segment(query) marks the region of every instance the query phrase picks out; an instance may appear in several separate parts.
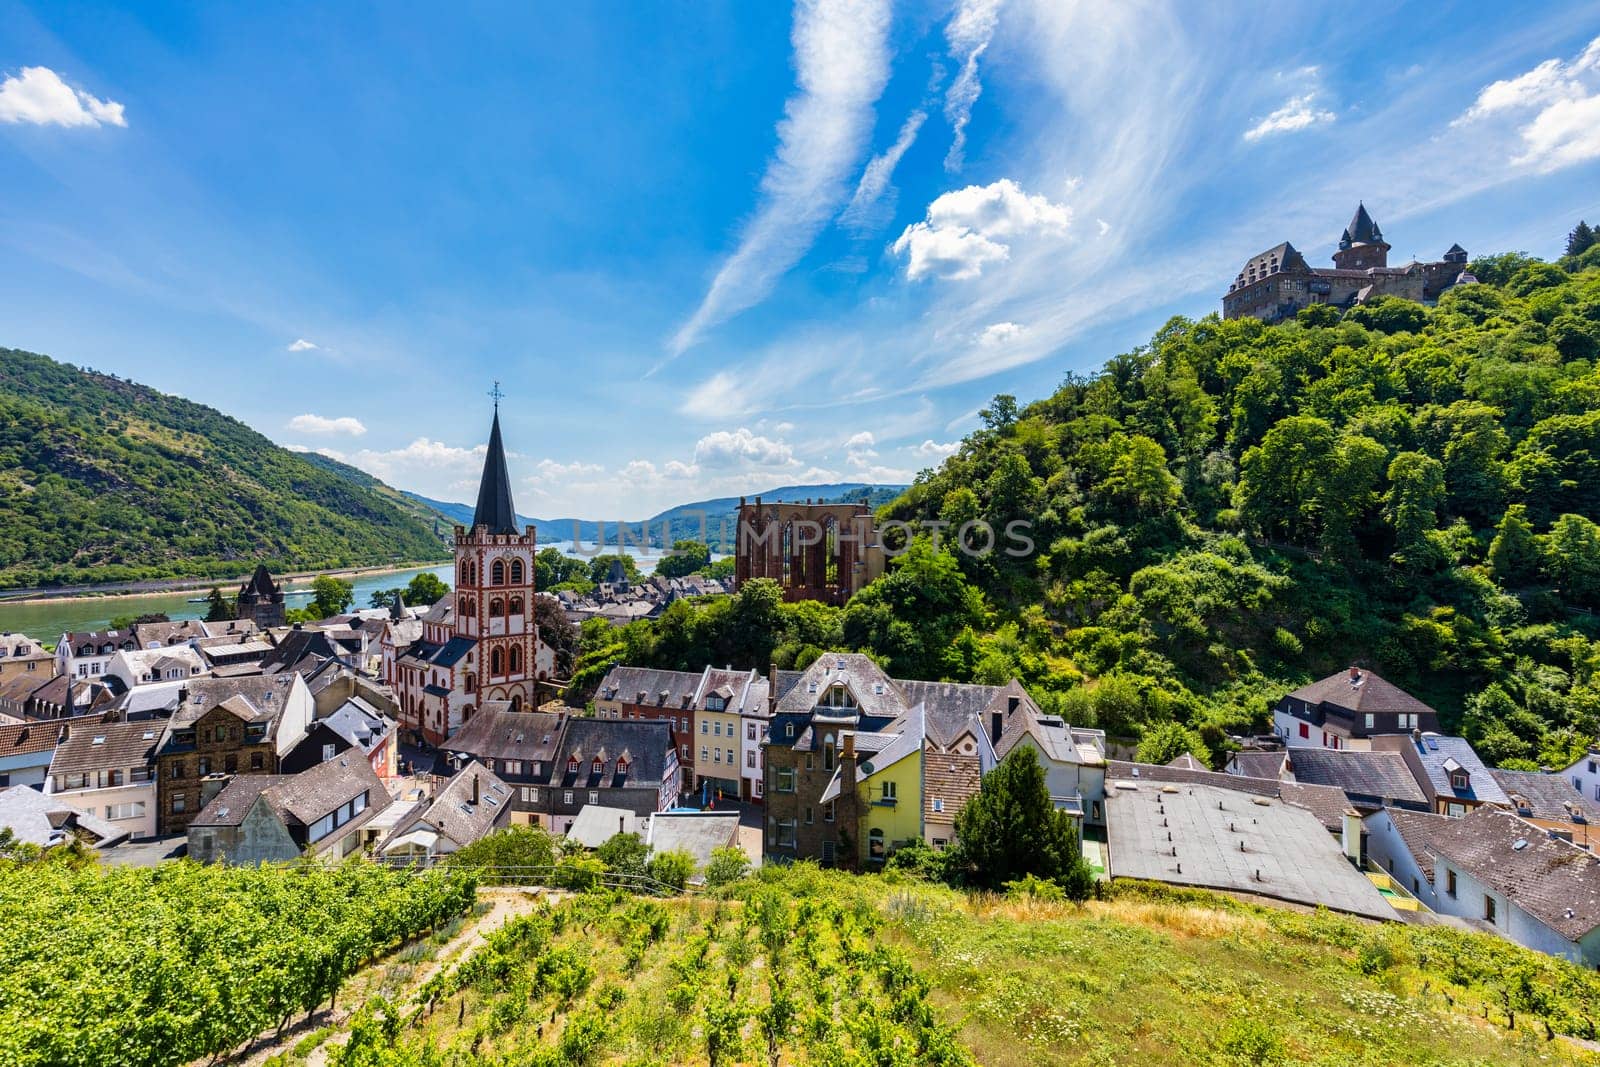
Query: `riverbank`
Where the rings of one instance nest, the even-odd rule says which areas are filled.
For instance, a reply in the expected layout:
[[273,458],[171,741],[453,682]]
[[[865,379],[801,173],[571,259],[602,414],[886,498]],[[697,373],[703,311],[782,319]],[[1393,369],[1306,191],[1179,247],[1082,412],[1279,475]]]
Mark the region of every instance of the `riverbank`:
[[[66,604],[75,602],[163,597],[182,592],[209,591],[214,585],[230,596],[251,576],[247,573],[231,578],[190,578],[156,579],[131,583],[120,583],[100,587],[88,586],[67,587],[57,591],[30,589],[14,594],[0,591],[0,603],[8,607],[44,604]],[[321,576],[355,579],[393,574],[449,565],[444,561],[413,561],[389,565],[298,572],[273,576],[282,585],[287,586],[308,581]]]

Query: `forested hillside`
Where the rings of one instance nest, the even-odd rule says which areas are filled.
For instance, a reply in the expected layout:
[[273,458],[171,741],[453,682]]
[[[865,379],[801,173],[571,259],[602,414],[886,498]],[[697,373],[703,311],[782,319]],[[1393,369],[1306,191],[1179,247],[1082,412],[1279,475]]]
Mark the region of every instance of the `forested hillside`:
[[274,569],[307,569],[442,558],[445,551],[429,525],[399,508],[392,492],[354,483],[272,443],[240,422],[211,409],[146,387],[21,351],[0,349],[0,588],[181,576],[228,576],[247,570],[259,559]]
[[1146,345],[1026,406],[999,396],[959,452],[883,512],[900,520],[1031,522],[1035,552],[1024,558],[954,554],[920,545],[842,610],[779,603],[755,587],[724,605],[676,606],[654,628],[590,638],[589,664],[617,658],[670,666],[732,661],[787,666],[833,646],[869,650],[900,676],[1001,681],[1014,674],[1075,722],[1133,736],[1170,721],[1195,729],[1185,740],[1218,754],[1226,733],[1265,729],[1268,703],[1291,687],[1357,661],[1428,699],[1494,763],[1562,763],[1600,732],[1600,622],[1600,294],[1600,247],[1553,265],[1510,254],[1472,264],[1480,283],[1454,288],[1433,308],[1391,298],[1353,309],[1310,308],[1294,323],[1173,319]]

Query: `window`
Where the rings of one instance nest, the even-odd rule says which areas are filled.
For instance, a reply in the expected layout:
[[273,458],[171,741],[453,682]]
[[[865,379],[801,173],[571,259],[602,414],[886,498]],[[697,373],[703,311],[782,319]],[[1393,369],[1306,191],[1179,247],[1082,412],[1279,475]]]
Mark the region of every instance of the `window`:
[[172,763],[170,770],[170,778],[176,780],[185,777],[184,772],[184,764],[180,761]]
[[811,825],[814,823],[813,808],[807,805],[804,810],[804,821],[806,825]]
[[150,767],[146,766],[137,766],[129,770],[129,779],[130,783],[140,783],[152,781],[154,776]]
[[505,569],[505,565],[502,560],[496,559],[493,563],[491,569],[491,584],[496,586],[505,584],[506,573]]
[[1485,921],[1492,924],[1496,922],[1497,910],[1497,901],[1491,896],[1485,895],[1483,917]]
[[835,821],[835,802],[829,801],[824,807],[824,822],[831,823]]
[[700,753],[700,762],[706,762],[709,758],[708,750],[707,746],[701,746]]
[[144,802],[132,802],[107,806],[107,818],[113,821],[122,821],[143,818],[146,812],[146,806]]
[[932,801],[932,810],[936,813],[942,813],[944,810],[944,803],[942,798],[934,798]]
[[891,801],[897,799],[897,783],[891,780],[887,780],[882,783],[881,792],[882,799]]
[[598,791],[590,791],[588,794],[588,804],[599,804],[599,795]]
[[701,731],[703,735],[708,735],[710,725],[709,720],[702,720],[701,727]]
[[227,754],[224,760],[224,772],[231,774],[237,772],[238,764],[238,757],[234,754]]
[[1446,869],[1446,894],[1451,897],[1457,896],[1457,874],[1452,870]]
[[791,739],[795,736],[795,726],[792,722],[785,725],[785,734],[786,738]]
[[518,760],[507,760],[501,762],[502,769],[503,773],[514,776],[520,776],[522,773],[522,761]]
[[713,762],[720,764],[722,761],[722,750],[718,748],[712,750]]
[[708,711],[723,711],[726,706],[726,702],[721,696],[713,695],[706,698],[706,707]]
[[754,797],[762,797],[764,788],[763,782],[759,778],[754,781],[753,791]]
[[876,861],[883,861],[885,854],[885,842],[884,831],[880,828],[875,828],[870,831],[868,836],[869,850],[869,859]]
[[829,735],[824,742],[823,759],[823,766],[824,770],[833,770],[835,761],[835,748],[833,736]]
[[539,802],[539,789],[536,787],[524,787],[522,790],[523,802],[533,804]]
[[1468,787],[1468,774],[1461,772],[1451,774],[1451,785],[1454,790],[1466,790]]
[[790,819],[777,820],[777,847],[791,848],[795,847],[795,835],[796,825],[794,820]]
[[175,793],[171,799],[171,810],[173,814],[179,814],[183,813],[187,810],[186,799],[186,795],[182,793]]
[[336,746],[330,743],[322,745],[322,761],[325,762],[331,761],[336,755]]
[[756,764],[756,750],[752,749],[744,754],[744,765],[747,767],[754,767]]
[[573,791],[563,791],[563,803],[570,806],[573,802]]
[[690,753],[689,746],[685,744],[680,746],[680,760],[686,760],[690,758]]
[[1299,736],[1303,739],[1309,739],[1309,728],[1307,723],[1299,723]]
[[224,724],[218,724],[214,730],[214,740],[218,742],[222,742],[227,740],[227,726]]
[[199,776],[204,777],[210,773],[210,762],[208,757],[201,756],[198,760],[198,772]]
[[733,754],[733,749],[729,748],[728,751],[728,760],[729,766],[740,761],[734,759]]
[[1364,725],[1367,730],[1373,730],[1375,727],[1375,715],[1372,713],[1366,713],[1364,716]]
[[777,791],[785,793],[792,793],[796,791],[796,776],[794,768],[780,768],[777,772],[777,782],[776,787]]
[[746,727],[746,739],[753,741],[757,740],[757,728],[755,723],[749,723]]
[[519,559],[512,559],[510,567],[510,583],[514,585],[519,585],[523,583],[524,579],[524,569],[523,562]]
[[264,754],[258,751],[251,753],[250,765],[252,770],[258,771],[263,769],[264,765]]

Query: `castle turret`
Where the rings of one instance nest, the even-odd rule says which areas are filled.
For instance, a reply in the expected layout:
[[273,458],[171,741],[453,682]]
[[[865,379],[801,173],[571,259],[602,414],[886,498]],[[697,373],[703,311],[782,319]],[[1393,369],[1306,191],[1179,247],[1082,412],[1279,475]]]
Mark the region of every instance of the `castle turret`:
[[1363,203],[1359,203],[1357,211],[1341,236],[1338,250],[1333,257],[1336,269],[1363,270],[1387,267],[1387,255],[1391,247],[1383,238],[1381,230],[1365,208]]

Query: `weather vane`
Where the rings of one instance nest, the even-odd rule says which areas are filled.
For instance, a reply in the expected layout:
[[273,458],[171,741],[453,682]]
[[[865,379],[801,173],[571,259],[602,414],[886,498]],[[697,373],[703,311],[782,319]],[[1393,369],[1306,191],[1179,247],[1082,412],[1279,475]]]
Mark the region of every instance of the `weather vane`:
[[495,412],[497,413],[499,400],[506,395],[501,391],[499,381],[495,379],[492,390],[487,394],[493,398]]

